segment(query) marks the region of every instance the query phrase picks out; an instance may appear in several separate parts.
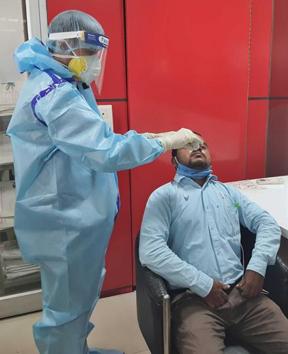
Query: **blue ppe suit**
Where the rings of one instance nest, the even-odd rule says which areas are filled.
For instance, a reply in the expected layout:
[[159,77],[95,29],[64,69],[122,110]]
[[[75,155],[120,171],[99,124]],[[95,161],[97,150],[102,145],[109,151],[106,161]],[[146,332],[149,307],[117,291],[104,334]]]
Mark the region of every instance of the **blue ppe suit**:
[[115,134],[100,116],[91,88],[84,89],[82,84],[73,80],[71,72],[54,59],[40,41],[34,38],[17,48],[15,56],[19,71],[31,73],[22,90],[7,131],[11,138],[15,162],[16,188],[15,230],[24,259],[40,265],[43,294],[43,315],[41,320],[34,325],[34,337],[40,354],[77,354],[98,353],[87,348],[86,338],[93,327],[89,320],[92,311],[98,299],[105,271],[104,260],[115,217],[117,213],[118,184],[115,171],[128,169],[151,162],[164,151],[158,142],[131,131],[124,135]]

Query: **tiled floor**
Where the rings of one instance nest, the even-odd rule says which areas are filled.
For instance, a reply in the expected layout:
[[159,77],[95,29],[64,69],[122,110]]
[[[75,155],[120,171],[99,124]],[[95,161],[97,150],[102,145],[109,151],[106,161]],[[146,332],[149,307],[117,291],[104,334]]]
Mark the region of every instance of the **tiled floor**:
[[[88,340],[91,347],[112,348],[124,351],[127,354],[149,354],[147,347],[141,334],[137,323],[136,310],[136,303],[135,292],[127,294],[101,299],[98,304],[92,316],[91,321],[95,324],[95,328],[91,333]],[[35,347],[32,336],[32,325],[39,317],[41,313],[32,313],[34,314],[25,315],[8,319],[0,320],[0,354],[36,354],[38,353]]]

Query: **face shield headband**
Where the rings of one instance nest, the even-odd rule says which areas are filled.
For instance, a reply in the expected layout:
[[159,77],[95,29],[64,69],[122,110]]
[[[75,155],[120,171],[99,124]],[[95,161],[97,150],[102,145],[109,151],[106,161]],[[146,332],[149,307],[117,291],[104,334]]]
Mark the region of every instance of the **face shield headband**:
[[[107,49],[109,44],[109,38],[103,34],[91,33],[84,31],[74,31],[72,32],[66,32],[50,33],[47,44],[49,49],[55,51],[56,47],[53,43],[53,41],[59,42],[63,41],[67,41],[69,43],[69,47],[73,50],[83,48],[92,50]],[[61,53],[66,54],[64,50],[60,49]],[[71,44],[74,43],[75,45]]]

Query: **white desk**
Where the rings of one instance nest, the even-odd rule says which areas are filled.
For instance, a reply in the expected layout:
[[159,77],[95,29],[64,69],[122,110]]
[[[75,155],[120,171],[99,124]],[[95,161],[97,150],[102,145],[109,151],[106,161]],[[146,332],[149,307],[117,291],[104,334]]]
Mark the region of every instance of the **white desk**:
[[269,212],[273,216],[280,226],[282,231],[282,235],[286,238],[288,238],[288,176],[282,176],[280,177],[272,177],[253,180],[246,180],[229,183],[238,189],[251,200],[258,204],[261,208]]

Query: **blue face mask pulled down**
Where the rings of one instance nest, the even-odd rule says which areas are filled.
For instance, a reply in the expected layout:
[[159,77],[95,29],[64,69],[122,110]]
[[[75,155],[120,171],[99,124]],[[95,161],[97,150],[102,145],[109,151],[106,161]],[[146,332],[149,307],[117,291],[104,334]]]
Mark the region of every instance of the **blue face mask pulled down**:
[[183,176],[195,179],[196,180],[208,177],[212,174],[211,166],[209,166],[205,169],[201,169],[201,170],[188,167],[180,163],[178,163],[177,170],[177,174]]

